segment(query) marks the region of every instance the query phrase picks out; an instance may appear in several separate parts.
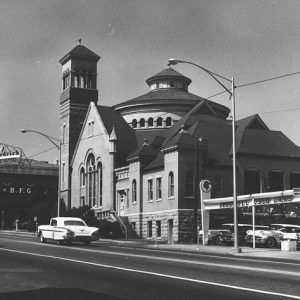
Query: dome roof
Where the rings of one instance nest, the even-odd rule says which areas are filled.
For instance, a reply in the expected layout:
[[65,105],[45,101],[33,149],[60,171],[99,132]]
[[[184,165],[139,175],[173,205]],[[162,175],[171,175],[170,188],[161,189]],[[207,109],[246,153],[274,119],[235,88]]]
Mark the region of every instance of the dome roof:
[[188,85],[192,82],[189,78],[174,70],[174,69],[170,67],[164,69],[160,72],[152,76],[146,80],[146,82],[148,85],[152,83],[154,81],[158,81],[164,79],[178,79],[183,81]]

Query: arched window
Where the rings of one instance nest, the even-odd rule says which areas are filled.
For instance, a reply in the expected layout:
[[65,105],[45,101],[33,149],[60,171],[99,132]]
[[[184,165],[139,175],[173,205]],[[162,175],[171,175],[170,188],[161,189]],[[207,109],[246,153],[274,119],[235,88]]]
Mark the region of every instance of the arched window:
[[186,196],[193,196],[194,192],[194,175],[192,171],[188,171],[186,174],[186,178],[185,193]]
[[138,120],[134,119],[132,121],[132,126],[133,128],[137,128],[137,121]]
[[88,202],[89,206],[93,206],[95,205],[96,195],[96,174],[95,163],[95,159],[93,154],[91,154],[88,156],[87,163],[87,168],[86,166],[87,174],[87,184],[88,190],[87,192],[88,196]]
[[166,120],[166,126],[170,126],[168,127],[172,126],[172,118],[171,117],[167,117]]
[[157,119],[156,123],[157,121],[157,126],[162,126],[162,121],[163,121],[162,117],[157,118]]
[[85,185],[85,171],[83,167],[80,169],[80,187],[84,187]]
[[152,117],[151,116],[148,120],[148,127],[153,127],[153,124],[154,122]]
[[173,172],[170,172],[168,176],[168,197],[173,197],[174,195],[174,176]]
[[97,177],[98,193],[98,205],[101,206],[102,206],[103,192],[103,171],[102,164],[100,161],[97,165]]
[[132,203],[133,203],[137,202],[137,186],[135,178],[132,182]]
[[140,127],[145,127],[145,120],[146,119],[142,118],[140,120]]

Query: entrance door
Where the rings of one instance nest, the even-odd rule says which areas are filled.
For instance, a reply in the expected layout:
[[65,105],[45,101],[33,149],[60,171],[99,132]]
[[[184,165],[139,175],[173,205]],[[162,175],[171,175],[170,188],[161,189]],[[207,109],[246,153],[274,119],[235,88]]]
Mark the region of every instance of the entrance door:
[[173,244],[173,219],[169,219],[171,220],[168,220],[168,242],[169,244]]
[[122,216],[125,214],[126,197],[126,195],[125,191],[121,190],[123,191],[119,191],[119,215]]

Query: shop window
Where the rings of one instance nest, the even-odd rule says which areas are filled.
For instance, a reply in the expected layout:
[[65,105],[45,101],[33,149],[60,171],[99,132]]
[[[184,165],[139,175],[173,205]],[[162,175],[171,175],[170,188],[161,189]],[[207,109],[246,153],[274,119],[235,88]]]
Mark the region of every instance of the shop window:
[[261,174],[259,170],[245,170],[244,173],[244,194],[251,194],[260,193],[261,191]]
[[168,176],[168,197],[173,197],[174,195],[174,173],[172,172],[170,172]]
[[188,196],[193,196],[194,192],[194,175],[192,171],[190,171],[186,173],[186,178],[185,191],[185,195]]

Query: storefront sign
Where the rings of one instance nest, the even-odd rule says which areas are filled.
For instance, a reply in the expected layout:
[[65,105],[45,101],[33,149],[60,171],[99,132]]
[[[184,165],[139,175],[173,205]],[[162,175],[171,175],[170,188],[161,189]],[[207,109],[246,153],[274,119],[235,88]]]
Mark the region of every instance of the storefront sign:
[[[254,206],[271,205],[285,203],[292,202],[296,202],[293,195],[280,195],[282,196],[273,197],[246,199],[241,200],[237,199],[237,206],[240,207],[247,207],[254,204]],[[205,209],[220,209],[233,208],[233,203],[232,198],[227,200],[220,200],[219,205],[217,208],[214,204],[213,208],[209,208],[209,201],[206,202],[207,208]]]
[[0,145],[0,159],[18,158],[20,157],[20,151],[19,153],[18,149],[14,148],[15,149],[10,149],[7,147],[3,146],[1,147]]
[[32,188],[30,187],[14,187],[11,186],[7,187],[3,187],[2,190],[3,193],[14,194],[31,194],[32,190]]

